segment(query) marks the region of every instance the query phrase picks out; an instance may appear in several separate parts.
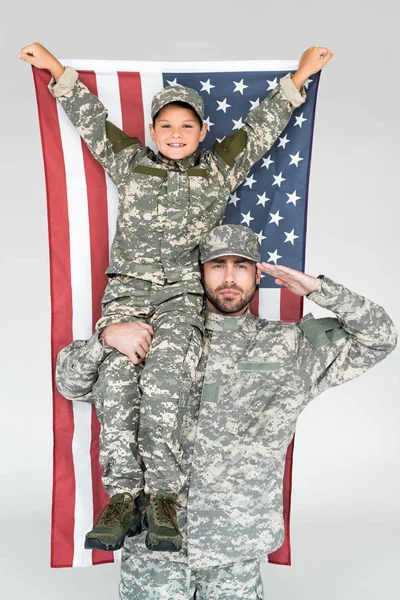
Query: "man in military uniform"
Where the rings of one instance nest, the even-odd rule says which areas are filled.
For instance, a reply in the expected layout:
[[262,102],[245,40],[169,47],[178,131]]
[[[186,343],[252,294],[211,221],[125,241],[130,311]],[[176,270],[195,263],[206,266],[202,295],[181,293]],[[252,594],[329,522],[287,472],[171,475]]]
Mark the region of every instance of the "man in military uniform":
[[[304,103],[306,94],[299,92],[308,77],[320,70],[333,57],[327,48],[311,48],[302,55],[297,73],[282,78],[279,85],[247,116],[243,128],[214,145],[213,149],[196,153],[206,134],[203,100],[195,90],[181,86],[166,87],[153,98],[151,109],[153,121],[150,131],[158,150],[158,155],[108,122],[106,109],[79,79],[76,70],[64,66],[39,43],[23,48],[20,57],[38,67],[49,70],[53,76],[48,89],[60,103],[92,154],[104,168],[118,188],[119,201],[116,233],[112,243],[110,264],[107,270],[110,279],[102,303],[102,317],[95,327],[100,332],[108,325],[142,318],[151,321],[155,334],[140,382],[141,394],[140,408],[136,403],[138,383],[126,358],[112,354],[103,365],[96,388],[96,406],[105,440],[102,465],[106,481],[111,477],[124,502],[132,500],[127,490],[135,497],[143,484],[143,478],[136,479],[129,444],[135,444],[133,423],[129,421],[134,403],[140,412],[139,446],[142,459],[146,465],[145,490],[149,495],[147,546],[153,550],[179,550],[182,539],[176,523],[176,495],[186,479],[181,443],[182,413],[186,408],[202,346],[203,322],[201,317],[202,297],[198,259],[198,244],[201,237],[221,221],[230,194],[244,179],[253,165],[268,151],[287,124],[294,109]],[[94,529],[86,535],[85,547],[114,550],[120,546],[126,533],[135,533],[141,528],[136,503],[120,522],[120,534],[115,536],[108,526],[111,514],[121,507],[121,498],[112,498],[111,513],[102,513]],[[124,419],[126,427],[122,435],[120,424]]]
[[[326,389],[353,379],[387,356],[395,347],[397,339],[395,327],[383,308],[324,276],[313,277],[286,267],[259,263],[258,237],[246,226],[224,225],[216,228],[202,239],[200,250],[206,299],[203,351],[188,404],[182,411],[182,442],[184,466],[190,473],[190,485],[185,484],[179,496],[182,507],[179,516],[184,543],[181,552],[174,554],[144,550],[139,536],[126,540],[122,558],[120,600],[257,600],[263,597],[259,566],[260,560],[283,543],[282,484],[287,447],[293,436],[298,416],[311,400]],[[147,346],[136,322],[108,326],[101,335],[108,349],[100,346],[97,333],[88,342],[75,342],[60,353],[57,371],[57,384],[62,394],[72,399],[94,402],[98,372],[109,353],[121,351],[133,358],[137,347]],[[276,278],[277,283],[333,312],[335,317],[316,319],[309,313],[297,323],[272,322],[255,317],[247,310],[262,271]]]

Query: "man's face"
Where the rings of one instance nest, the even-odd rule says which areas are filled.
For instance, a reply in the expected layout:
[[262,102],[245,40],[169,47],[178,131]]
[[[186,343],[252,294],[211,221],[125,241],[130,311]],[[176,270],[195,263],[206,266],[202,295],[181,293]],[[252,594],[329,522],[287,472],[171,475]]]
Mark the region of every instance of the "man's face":
[[256,287],[260,280],[260,273],[257,272],[256,263],[239,256],[224,256],[203,263],[203,282],[207,305],[215,312],[232,316],[238,316],[244,313],[255,293]]
[[204,140],[207,130],[207,123],[201,127],[191,109],[172,105],[167,105],[160,110],[154,126],[150,123],[150,129],[151,137],[158,149],[165,157],[176,160],[186,158],[195,152],[200,142]]

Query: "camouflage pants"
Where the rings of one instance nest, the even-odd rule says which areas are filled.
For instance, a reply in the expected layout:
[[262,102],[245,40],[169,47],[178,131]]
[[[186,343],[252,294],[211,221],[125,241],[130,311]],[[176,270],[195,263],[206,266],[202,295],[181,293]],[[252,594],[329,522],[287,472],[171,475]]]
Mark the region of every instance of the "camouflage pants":
[[[129,490],[136,491],[137,486],[143,484],[142,472],[132,453],[132,447],[135,454],[138,446],[145,470],[145,493],[155,493],[159,488],[176,494],[185,482],[186,474],[182,466],[181,434],[188,408],[189,395],[202,347],[203,320],[201,316],[202,306],[202,290],[200,282],[169,284],[163,286],[127,276],[117,276],[110,280],[103,299],[103,315],[95,327],[99,330],[112,323],[134,321],[138,318],[151,324],[155,332],[145,366],[140,377],[140,401],[138,384],[137,371],[125,356],[114,351],[102,364],[96,386],[97,410],[102,416],[101,453],[105,467],[104,484],[115,493],[121,490],[121,482]],[[127,473],[132,477],[131,484],[127,486]]]
[[262,582],[260,572],[260,564],[258,559],[254,559],[221,566],[215,566],[196,570],[190,569],[186,563],[177,562],[161,559],[155,559],[145,554],[137,555],[131,554],[124,547],[122,554],[120,589],[120,600],[260,600],[264,599]]

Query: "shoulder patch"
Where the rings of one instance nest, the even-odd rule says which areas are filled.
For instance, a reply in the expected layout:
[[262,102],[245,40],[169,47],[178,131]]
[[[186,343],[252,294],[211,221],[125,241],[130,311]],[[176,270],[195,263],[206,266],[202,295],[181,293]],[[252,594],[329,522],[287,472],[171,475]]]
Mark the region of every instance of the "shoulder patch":
[[114,152],[117,153],[132,145],[140,145],[139,139],[135,137],[131,137],[117,127],[112,123],[106,120],[106,132],[107,138],[110,142],[112,146]]
[[348,336],[348,334],[342,327],[337,318],[331,317],[316,319],[311,315],[306,315],[298,324],[303,332],[315,349],[335,343],[341,339]]

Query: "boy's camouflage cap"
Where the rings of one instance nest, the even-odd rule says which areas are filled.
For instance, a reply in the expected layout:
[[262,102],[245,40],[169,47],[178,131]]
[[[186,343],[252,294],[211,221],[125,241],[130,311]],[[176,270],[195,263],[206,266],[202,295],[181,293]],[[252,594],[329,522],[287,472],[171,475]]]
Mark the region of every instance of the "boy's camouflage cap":
[[204,120],[204,103],[202,98],[194,89],[180,85],[176,85],[172,86],[168,86],[164,88],[153,97],[151,107],[151,117],[153,118],[161,108],[172,102],[180,101],[189,104],[199,116],[202,121]]
[[223,256],[232,255],[241,256],[255,262],[260,262],[260,257],[259,244],[257,235],[248,227],[237,225],[227,224],[215,228],[203,237],[199,244],[200,252],[200,262],[204,263],[215,258]]

